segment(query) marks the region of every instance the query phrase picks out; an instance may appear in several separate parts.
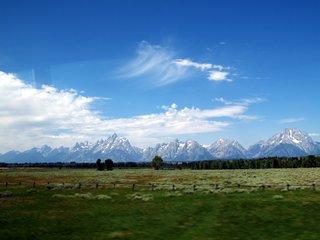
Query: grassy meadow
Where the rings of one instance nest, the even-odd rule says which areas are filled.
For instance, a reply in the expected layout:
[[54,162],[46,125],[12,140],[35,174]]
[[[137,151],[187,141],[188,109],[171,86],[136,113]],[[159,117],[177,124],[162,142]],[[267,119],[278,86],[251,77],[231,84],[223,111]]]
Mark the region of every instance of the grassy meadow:
[[[55,169],[0,169],[0,239],[198,239],[319,239],[320,235],[318,224],[320,220],[320,168],[312,169],[276,169],[254,170],[177,170],[157,171],[149,169],[119,170],[110,171]],[[260,185],[270,186],[263,190]],[[135,184],[134,191],[131,187]],[[4,182],[8,182],[7,188]]]

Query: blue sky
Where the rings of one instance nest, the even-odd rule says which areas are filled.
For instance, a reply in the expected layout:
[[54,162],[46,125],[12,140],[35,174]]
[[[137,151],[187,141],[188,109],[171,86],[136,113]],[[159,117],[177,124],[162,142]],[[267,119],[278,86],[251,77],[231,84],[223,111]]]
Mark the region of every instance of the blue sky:
[[193,139],[202,144],[209,144],[222,137],[237,140],[246,147],[270,136],[284,128],[297,127],[309,133],[315,140],[320,141],[320,118],[318,97],[320,73],[320,5],[319,1],[213,1],[62,1],[10,1],[1,1],[0,30],[0,152],[15,149],[24,149],[45,144],[56,146],[64,145],[70,146],[79,141],[94,141],[107,137],[114,132],[126,137],[134,144],[142,147],[179,138],[180,140]]

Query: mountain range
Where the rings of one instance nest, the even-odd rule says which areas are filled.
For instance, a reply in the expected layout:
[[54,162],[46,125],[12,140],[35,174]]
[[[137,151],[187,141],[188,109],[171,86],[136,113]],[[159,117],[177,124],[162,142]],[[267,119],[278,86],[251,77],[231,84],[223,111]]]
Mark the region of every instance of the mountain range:
[[39,148],[33,148],[29,150],[21,152],[17,151],[10,151],[0,155],[0,162],[69,162],[73,161],[78,162],[94,162],[99,158],[103,159],[110,158],[114,161],[118,162],[135,161],[151,161],[154,156],[159,155],[166,161],[190,161],[203,160],[252,158],[271,157],[275,156],[282,157],[295,157],[316,154],[320,154],[320,143],[315,141],[306,133],[296,128],[287,128],[265,141],[261,141],[246,149],[234,140],[220,139],[209,145],[202,145],[195,141],[189,140],[184,142],[177,140],[167,143],[158,144],[154,147],[150,147],[143,149],[132,146],[128,139],[114,134],[105,140],[100,140],[95,143],[85,142],[77,143],[71,148],[64,147],[56,148],[52,148],[46,145]]

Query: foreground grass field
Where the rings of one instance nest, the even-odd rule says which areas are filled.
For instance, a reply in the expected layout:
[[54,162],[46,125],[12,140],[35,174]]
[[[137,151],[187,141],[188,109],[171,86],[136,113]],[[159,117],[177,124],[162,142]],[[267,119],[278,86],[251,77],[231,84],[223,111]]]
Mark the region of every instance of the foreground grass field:
[[[228,191],[218,190],[198,189],[194,191],[187,189],[170,190],[165,187],[152,191],[148,188],[138,188],[133,191],[129,188],[77,188],[77,184],[80,180],[84,183],[92,182],[116,182],[144,184],[152,182],[161,184],[170,183],[180,184],[217,182],[221,185],[233,183],[273,184],[277,183],[308,184],[316,182],[319,177],[319,169],[269,170],[203,171],[188,171],[118,170],[111,172],[98,172],[94,170],[49,170],[45,169],[17,170],[1,169],[0,174],[0,183],[4,181],[23,181],[22,186],[1,186],[0,209],[0,239],[198,239],[319,239],[320,233],[318,226],[320,219],[320,191],[309,188],[291,191],[275,188],[263,190],[253,189],[245,190],[236,188]],[[48,189],[45,185],[47,181],[58,183],[74,183],[74,187],[62,187],[57,183],[55,187]],[[32,181],[43,182],[44,186],[32,187]]]

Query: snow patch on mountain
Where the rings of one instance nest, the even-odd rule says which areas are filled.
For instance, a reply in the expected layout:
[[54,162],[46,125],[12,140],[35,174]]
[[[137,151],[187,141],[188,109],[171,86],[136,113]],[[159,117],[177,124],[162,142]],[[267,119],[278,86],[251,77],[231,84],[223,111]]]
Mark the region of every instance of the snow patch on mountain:
[[236,159],[245,158],[247,157],[247,153],[245,149],[236,141],[234,140],[224,139],[220,139],[215,142],[207,147],[207,149],[211,155],[215,158],[222,159]]
[[166,161],[183,161],[204,160],[208,160],[213,158],[208,151],[201,145],[195,141],[191,140],[184,142],[177,140],[167,143],[158,144],[153,148],[149,147],[143,151],[143,159],[147,161],[151,161],[153,157],[157,155],[162,157]]

